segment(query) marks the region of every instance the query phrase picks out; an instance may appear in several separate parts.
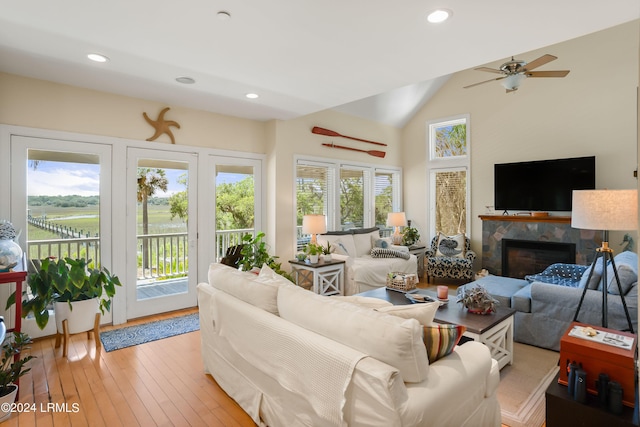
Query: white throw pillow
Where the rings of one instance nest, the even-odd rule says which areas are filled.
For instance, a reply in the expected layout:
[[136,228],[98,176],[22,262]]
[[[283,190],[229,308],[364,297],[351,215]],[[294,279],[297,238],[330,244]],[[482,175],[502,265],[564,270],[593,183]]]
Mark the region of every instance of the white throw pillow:
[[440,305],[440,302],[431,302],[427,303],[423,303],[403,305],[393,305],[375,309],[380,312],[389,314],[407,319],[415,318],[422,325],[427,326],[432,325],[436,312]]
[[440,232],[438,235],[437,249],[436,256],[446,257],[450,257],[465,258],[465,234],[460,234],[452,236],[447,236]]
[[370,253],[373,246],[373,242],[377,239],[380,239],[380,235],[378,230],[376,230],[368,233],[358,234],[359,233],[353,234],[353,239],[356,251],[356,257],[361,257]]
[[209,284],[218,289],[241,300],[278,316],[277,299],[278,290],[282,283],[275,284],[273,279],[264,276],[260,278],[256,275],[252,273],[240,271],[232,267],[217,263],[212,263],[209,268],[208,277]]

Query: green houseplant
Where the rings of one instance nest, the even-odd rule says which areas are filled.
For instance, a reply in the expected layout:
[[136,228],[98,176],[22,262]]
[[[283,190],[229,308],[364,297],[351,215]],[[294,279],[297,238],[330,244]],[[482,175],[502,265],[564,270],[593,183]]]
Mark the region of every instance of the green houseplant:
[[[26,365],[35,356],[29,355],[16,360],[14,356],[21,354],[23,350],[29,349],[32,342],[31,338],[27,334],[15,332],[10,338],[7,338],[2,346],[2,356],[0,368],[0,402],[10,404],[14,402],[17,394],[18,388],[16,384],[19,378],[28,372],[32,368],[27,368]],[[0,405],[0,422],[10,416],[11,412],[3,410],[6,405]]]
[[472,287],[462,287],[458,289],[457,302],[463,304],[469,312],[479,314],[488,314],[494,312],[498,301],[494,299],[484,287],[480,285],[477,285]]
[[282,276],[295,283],[292,276],[281,268],[281,263],[277,262],[277,256],[271,256],[268,252],[266,242],[262,241],[266,233],[260,232],[254,236],[249,233],[243,235],[242,240],[243,246],[241,250],[241,257],[238,263],[242,271],[250,271],[254,268],[260,269],[263,264],[267,264],[274,272]]
[[309,257],[309,261],[312,263],[317,263],[318,261],[319,255],[323,253],[323,249],[324,249],[321,245],[314,243],[310,243],[305,246],[305,253],[307,253]]
[[[49,319],[48,307],[53,303],[65,303],[73,310],[72,302],[95,300],[102,314],[110,310],[111,300],[115,294],[117,286],[121,286],[119,278],[111,273],[105,268],[98,269],[89,267],[91,260],[66,258],[56,261],[52,258],[46,258],[41,261],[41,266],[38,272],[30,275],[28,285],[31,297],[23,302],[23,318],[33,312],[38,327],[44,329]],[[8,302],[7,307],[15,301],[15,294]],[[56,315],[56,321],[61,320]]]
[[420,235],[416,227],[406,226],[408,227],[405,227],[402,233],[402,240],[403,238],[402,244],[405,246],[409,246],[413,245],[420,240]]

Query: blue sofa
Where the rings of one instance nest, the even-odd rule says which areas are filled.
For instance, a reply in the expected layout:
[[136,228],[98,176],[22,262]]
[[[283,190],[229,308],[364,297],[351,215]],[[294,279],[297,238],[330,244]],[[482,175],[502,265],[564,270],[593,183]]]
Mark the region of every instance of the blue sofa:
[[[591,279],[588,284],[587,281],[591,267],[571,264],[554,264],[541,273],[521,279],[517,279],[490,275],[470,283],[464,286],[483,285],[501,305],[516,309],[514,321],[514,340],[519,342],[558,351],[561,338],[572,322],[585,286],[587,290],[578,317],[579,322],[600,326],[602,322],[602,261],[598,260]],[[623,295],[631,318],[634,331],[637,332],[638,318],[638,255],[627,250],[615,256],[614,260],[622,286]],[[612,329],[624,330],[628,329],[628,324],[611,265],[608,265],[607,275],[608,307],[608,327]]]

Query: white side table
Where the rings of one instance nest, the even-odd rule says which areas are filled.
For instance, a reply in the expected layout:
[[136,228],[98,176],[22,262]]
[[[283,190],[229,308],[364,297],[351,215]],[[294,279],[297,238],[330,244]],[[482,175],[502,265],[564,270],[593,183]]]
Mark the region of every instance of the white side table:
[[302,284],[311,282],[313,292],[322,295],[344,295],[344,270],[345,260],[334,260],[326,262],[323,260],[313,264],[305,261],[289,260],[291,265],[297,285],[301,286]]

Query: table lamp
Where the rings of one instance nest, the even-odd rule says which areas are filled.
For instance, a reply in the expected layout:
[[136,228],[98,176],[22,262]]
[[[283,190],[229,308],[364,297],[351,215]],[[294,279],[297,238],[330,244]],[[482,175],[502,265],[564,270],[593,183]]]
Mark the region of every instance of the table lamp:
[[327,232],[326,224],[326,220],[325,215],[321,214],[311,214],[303,216],[302,231],[303,234],[311,234],[311,243],[317,244],[317,234],[321,234]]
[[[595,230],[603,230],[602,246],[596,249],[596,254],[592,263],[587,283],[589,283],[598,259],[602,258],[602,326],[607,328],[607,297],[608,291],[607,268],[607,262],[610,261],[628,322],[630,332],[634,332],[631,320],[622,289],[613,257],[613,252],[608,243],[608,231],[613,230],[636,230],[638,226],[638,207],[637,190],[574,190],[572,201],[572,219],[571,224],[573,228]],[[584,299],[588,285],[584,289],[573,320],[578,322],[578,315]]]
[[406,217],[405,212],[391,212],[387,214],[387,219],[386,226],[394,226],[394,233],[392,236],[392,240],[393,244],[398,245],[402,244],[402,236],[399,230],[401,226],[407,226],[407,221]]

